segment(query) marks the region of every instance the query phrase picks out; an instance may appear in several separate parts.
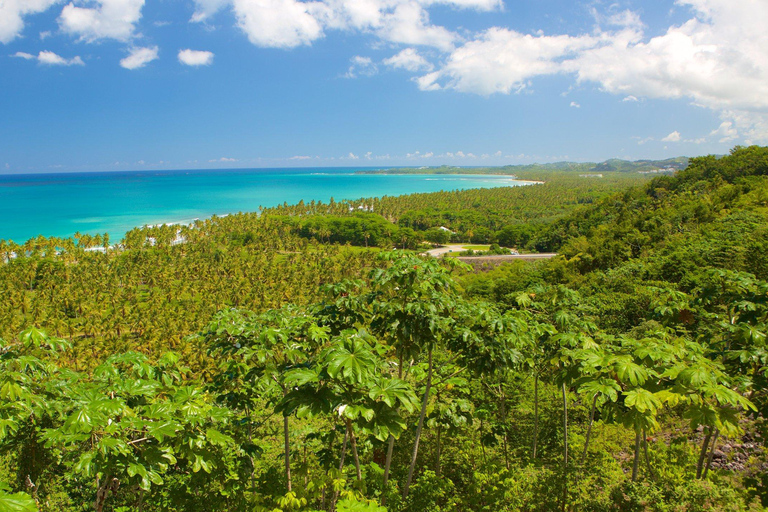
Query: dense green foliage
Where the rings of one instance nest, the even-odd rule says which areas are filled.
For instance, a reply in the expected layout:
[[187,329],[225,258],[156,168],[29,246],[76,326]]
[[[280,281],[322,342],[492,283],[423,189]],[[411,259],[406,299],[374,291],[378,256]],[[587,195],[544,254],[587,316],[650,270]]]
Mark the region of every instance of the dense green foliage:
[[[765,415],[768,411],[768,259],[768,148],[736,148],[730,156],[695,158],[685,172],[653,178],[624,172],[597,178],[551,173],[545,185],[289,206],[204,221],[192,226],[136,229],[116,248],[103,239],[32,240],[23,247],[0,243],[0,337],[0,511],[205,511],[212,510],[461,511],[465,510],[704,511],[764,510],[768,503]],[[507,263],[487,273],[476,273],[453,259],[439,260],[378,247],[415,246],[441,225],[468,239],[560,252],[561,256],[549,261]],[[84,250],[96,243],[109,247],[103,251]]]

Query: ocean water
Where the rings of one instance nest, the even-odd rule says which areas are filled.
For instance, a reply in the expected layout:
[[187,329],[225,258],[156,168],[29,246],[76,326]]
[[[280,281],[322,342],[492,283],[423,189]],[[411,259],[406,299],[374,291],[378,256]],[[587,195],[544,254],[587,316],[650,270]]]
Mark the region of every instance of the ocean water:
[[351,169],[306,168],[302,169],[283,169],[152,171],[19,175],[0,175],[0,238],[20,243],[37,235],[68,237],[78,232],[92,234],[109,232],[111,239],[117,241],[134,227],[164,223],[188,223],[195,219],[231,213],[257,211],[260,206],[267,207],[313,200],[327,202],[332,197],[336,200],[399,195],[413,193],[523,185],[529,183],[506,176],[474,175],[419,175],[357,174],[370,168]]

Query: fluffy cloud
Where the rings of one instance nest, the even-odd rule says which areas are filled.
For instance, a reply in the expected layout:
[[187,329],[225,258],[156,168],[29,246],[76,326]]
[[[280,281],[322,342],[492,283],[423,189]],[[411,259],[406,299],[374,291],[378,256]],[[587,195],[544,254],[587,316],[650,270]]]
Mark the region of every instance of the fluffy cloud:
[[458,35],[441,26],[430,24],[428,8],[439,3],[455,8],[488,11],[502,8],[502,0],[322,0],[310,1],[288,0],[194,0],[196,8],[191,22],[205,22],[222,9],[231,9],[237,20],[237,24],[253,44],[262,47],[291,48],[312,43],[323,36],[328,29],[366,32],[375,34],[384,41],[403,44],[432,46],[446,51],[451,50],[459,39]]
[[20,35],[24,27],[24,16],[44,12],[60,0],[2,0],[0,3],[0,43],[6,44],[10,42]]
[[212,64],[214,59],[214,54],[209,51],[200,51],[188,49],[179,50],[178,57],[179,62],[185,65],[192,66],[206,66]]
[[440,70],[423,76],[417,82],[421,90],[434,90],[445,88],[484,95],[499,93],[519,92],[528,86],[528,81],[534,77],[562,72],[563,60],[574,57],[580,52],[595,45],[597,38],[592,36],[573,37],[566,35],[552,36],[528,35],[502,28],[493,28],[484,32],[478,39],[468,42],[451,53],[446,63]]
[[688,99],[692,103],[715,111],[750,142],[768,142],[768,51],[768,32],[764,29],[768,16],[768,2],[761,0],[677,0],[677,4],[691,9],[693,17],[679,26],[672,26],[663,34],[648,39],[638,14],[628,11],[597,20],[609,30],[597,28],[592,34],[572,35],[526,35],[501,28],[490,29],[452,51],[441,68],[418,78],[417,83],[422,90],[450,89],[483,95],[520,92],[534,77],[557,74],[573,74],[579,83],[597,83],[603,91],[623,96],[625,102],[642,98]]
[[359,76],[375,76],[378,72],[378,68],[369,57],[355,56],[350,60],[351,64],[345,76],[347,78],[355,78]]
[[574,101],[570,102],[570,107],[575,108],[581,108],[581,105],[578,103]]
[[412,72],[417,72],[426,70],[430,71],[435,67],[422,56],[418,52],[415,48],[406,48],[397,54],[383,61],[385,65],[398,69],[403,69]]
[[141,18],[141,13],[145,0],[87,0],[78,3],[89,7],[81,7],[72,2],[65,6],[59,18],[59,25],[63,31],[80,37],[81,40],[91,42],[101,39],[113,39],[121,41],[128,41],[134,34],[135,26]]
[[12,56],[19,58],[22,58],[26,60],[36,60],[41,64],[45,65],[60,66],[85,65],[84,61],[82,60],[80,56],[76,56],[70,59],[67,59],[51,51],[40,51],[37,56],[23,52],[18,52]]
[[233,4],[238,25],[246,34],[251,43],[257,46],[266,47],[278,47],[289,48],[309,44],[313,41],[323,36],[323,29],[320,23],[313,14],[321,6],[316,2],[301,2],[294,0],[234,0]]
[[392,12],[382,17],[382,26],[376,33],[384,40],[400,44],[432,46],[447,51],[452,49],[459,36],[443,27],[430,24],[428,12],[416,2],[402,2],[397,5]]
[[681,135],[678,131],[674,131],[662,139],[663,142],[679,142],[681,139]]
[[159,50],[157,46],[152,47],[135,47],[131,49],[129,55],[121,60],[120,61],[120,66],[130,70],[142,68],[154,60],[158,59],[158,54]]

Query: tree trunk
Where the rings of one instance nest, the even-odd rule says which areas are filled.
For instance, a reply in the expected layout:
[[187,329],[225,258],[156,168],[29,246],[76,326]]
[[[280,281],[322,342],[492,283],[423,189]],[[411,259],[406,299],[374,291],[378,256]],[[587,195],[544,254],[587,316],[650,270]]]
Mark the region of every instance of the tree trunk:
[[649,478],[653,478],[653,472],[650,463],[649,455],[648,451],[647,434],[644,428],[642,433],[643,439],[643,446],[646,465]]
[[438,422],[437,429],[437,436],[436,459],[436,476],[440,478],[441,470],[441,463],[440,459],[441,455],[441,426]]
[[584,447],[579,466],[583,466],[587,455],[593,424],[594,420],[594,416],[596,408],[596,404],[598,397],[597,392],[593,398],[590,414],[588,429],[586,435]]
[[709,470],[711,465],[717,441],[719,434],[719,429],[715,428],[715,434],[713,439],[711,443],[711,447],[707,461],[707,463],[705,467],[702,475],[702,479],[706,479]]
[[290,465],[290,453],[289,430],[289,420],[287,416],[284,416],[284,457],[285,471],[287,483],[287,491],[292,492],[291,470]]
[[430,347],[428,351],[428,373],[425,392],[423,398],[421,410],[418,424],[415,439],[411,462],[409,468],[408,476],[406,482],[403,493],[403,498],[407,497],[412,480],[418,455],[418,449],[425,416],[431,385],[433,365],[432,356],[432,348]]
[[[388,444],[383,482],[383,491],[381,501],[382,506],[386,506],[386,496],[387,498],[386,490],[389,477],[393,453],[394,444],[395,438],[390,434],[388,438]],[[399,356],[398,378],[402,380],[403,372],[403,353],[401,349]]]
[[636,430],[634,455],[632,475],[632,482],[636,482],[637,478],[639,462],[639,456],[641,440],[641,431],[637,429]]
[[565,383],[563,383],[562,386],[563,414],[564,457],[563,464],[563,486],[562,509],[564,512],[567,504],[568,486],[568,418],[567,399],[567,395]]
[[706,436],[704,440],[698,461],[697,465],[697,469],[696,478],[699,479],[701,478],[704,463],[711,438],[712,434],[712,428],[710,427]]
[[[343,471],[344,464],[345,458],[348,442],[349,434],[348,428],[345,433],[341,454],[340,456],[339,471]],[[329,509],[330,512],[334,512],[336,503],[339,495],[339,491],[334,491],[331,501]]]
[[117,478],[113,478],[111,475],[107,475],[102,486],[97,478],[97,494],[94,506],[95,512],[103,512],[107,499],[110,493],[115,493],[119,486],[119,481]]
[[353,427],[350,419],[346,418],[346,423],[352,450],[355,466],[356,468],[357,480],[361,482],[362,478],[361,470],[357,448],[356,438],[354,434]]
[[538,373],[536,373],[534,383],[534,429],[533,433],[532,456],[532,460],[536,461],[537,453],[538,424],[539,423],[538,408],[538,390],[539,378]]

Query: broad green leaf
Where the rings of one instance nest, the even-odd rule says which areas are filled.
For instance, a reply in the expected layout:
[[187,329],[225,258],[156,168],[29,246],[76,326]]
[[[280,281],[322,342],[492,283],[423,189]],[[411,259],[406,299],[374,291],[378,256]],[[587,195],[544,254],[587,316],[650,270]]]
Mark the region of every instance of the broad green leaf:
[[625,397],[624,404],[628,407],[633,408],[641,413],[649,412],[654,415],[662,405],[662,402],[654,394],[647,390],[640,388],[626,392],[624,395]]
[[208,429],[206,432],[206,437],[209,442],[214,445],[220,446],[224,446],[235,443],[234,441],[230,436],[223,434],[217,430],[213,429]]
[[0,511],[5,512],[37,512],[38,508],[34,500],[30,496],[25,493],[20,493],[10,494],[0,490]]

